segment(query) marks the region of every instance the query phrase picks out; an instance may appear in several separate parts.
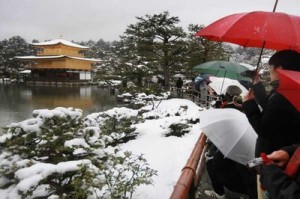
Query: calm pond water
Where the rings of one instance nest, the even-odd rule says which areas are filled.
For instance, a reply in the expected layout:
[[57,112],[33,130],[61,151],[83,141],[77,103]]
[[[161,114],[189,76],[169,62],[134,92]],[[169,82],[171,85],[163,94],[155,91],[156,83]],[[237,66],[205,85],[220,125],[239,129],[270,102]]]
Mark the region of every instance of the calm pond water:
[[[109,89],[105,89],[94,86],[66,86],[62,87],[48,86],[30,86],[22,85],[0,84],[0,126],[3,127],[13,122],[19,122],[32,117],[32,111],[38,109],[52,109],[56,107],[73,107],[82,109],[84,116],[91,113],[105,111],[117,106],[116,96],[110,93]],[[0,128],[0,134],[4,131]]]

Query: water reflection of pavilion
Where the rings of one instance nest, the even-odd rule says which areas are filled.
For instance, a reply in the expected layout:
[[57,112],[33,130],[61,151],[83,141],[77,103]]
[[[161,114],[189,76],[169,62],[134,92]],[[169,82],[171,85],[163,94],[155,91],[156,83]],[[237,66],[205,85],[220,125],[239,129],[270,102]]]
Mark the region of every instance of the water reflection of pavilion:
[[58,89],[55,87],[46,87],[40,86],[42,87],[35,87],[32,92],[32,103],[37,104],[38,106],[50,108],[48,107],[73,107],[77,108],[86,109],[92,107],[94,104],[92,97],[92,93],[91,88],[90,86],[86,87],[73,87],[67,88],[67,92],[66,93],[66,89]]

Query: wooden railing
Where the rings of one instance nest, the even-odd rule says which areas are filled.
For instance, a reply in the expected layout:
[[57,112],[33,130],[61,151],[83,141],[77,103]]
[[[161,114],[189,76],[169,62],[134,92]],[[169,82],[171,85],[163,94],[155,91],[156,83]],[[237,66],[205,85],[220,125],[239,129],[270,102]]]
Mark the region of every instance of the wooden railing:
[[188,97],[191,101],[195,102],[198,106],[205,107],[209,107],[212,101],[214,101],[218,99],[218,96],[211,95],[207,94],[205,97],[201,97],[201,92],[196,90],[191,90],[187,88],[184,88],[178,89],[175,87],[170,87],[171,95],[175,97],[182,98],[186,98]]
[[207,150],[206,143],[207,138],[205,134],[203,133],[202,132],[186,164],[182,170],[181,175],[176,184],[170,199],[190,199],[195,198],[195,194],[205,167],[205,155],[204,155]]

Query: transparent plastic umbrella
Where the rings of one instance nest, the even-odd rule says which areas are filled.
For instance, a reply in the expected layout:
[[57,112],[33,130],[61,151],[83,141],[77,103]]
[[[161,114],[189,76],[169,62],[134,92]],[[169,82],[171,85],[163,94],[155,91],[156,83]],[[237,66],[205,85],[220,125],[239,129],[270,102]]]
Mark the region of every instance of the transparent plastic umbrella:
[[[212,76],[210,77],[211,83],[208,85],[219,95],[224,94],[225,96],[226,91],[228,87],[228,86],[235,85],[239,87],[242,91],[242,96],[248,93],[248,91],[239,81],[227,78],[220,78]],[[223,89],[222,87],[223,84]]]
[[246,165],[248,161],[254,158],[255,146],[257,136],[254,130],[248,121],[247,117],[241,112],[237,110],[233,109],[211,109],[202,112],[200,118],[200,125],[202,131],[208,138],[222,153],[226,157],[242,164]]

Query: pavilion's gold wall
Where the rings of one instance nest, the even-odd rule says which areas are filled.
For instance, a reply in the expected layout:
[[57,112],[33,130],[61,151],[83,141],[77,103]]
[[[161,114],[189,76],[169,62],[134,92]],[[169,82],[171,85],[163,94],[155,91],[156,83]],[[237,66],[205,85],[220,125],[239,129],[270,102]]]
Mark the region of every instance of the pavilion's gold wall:
[[60,59],[39,60],[35,60],[36,64],[31,68],[38,69],[65,69],[82,70],[86,70],[91,71],[92,67],[92,65],[91,67],[92,62],[84,60],[73,59],[67,58],[62,58]]
[[80,49],[73,47],[67,46],[60,44],[55,44],[57,45],[43,46],[39,46],[38,48],[44,49],[39,51],[38,51],[37,55],[39,56],[56,55],[63,55],[79,57],[84,57],[83,53],[80,53],[81,49]]
[[67,59],[66,62],[66,68],[70,69],[81,70],[86,70],[91,71],[92,69],[92,62],[84,60],[72,59]]

